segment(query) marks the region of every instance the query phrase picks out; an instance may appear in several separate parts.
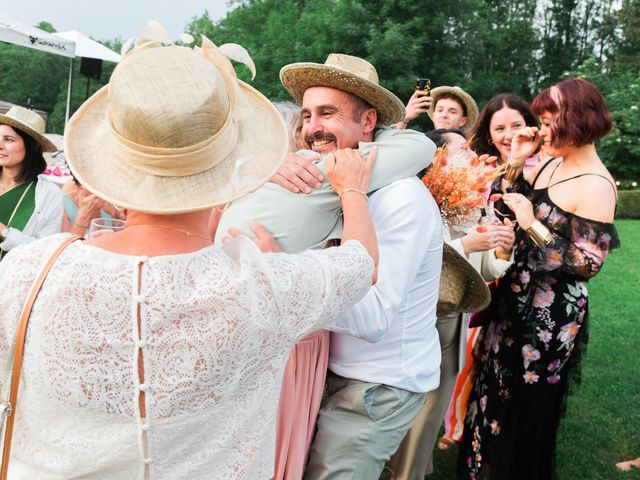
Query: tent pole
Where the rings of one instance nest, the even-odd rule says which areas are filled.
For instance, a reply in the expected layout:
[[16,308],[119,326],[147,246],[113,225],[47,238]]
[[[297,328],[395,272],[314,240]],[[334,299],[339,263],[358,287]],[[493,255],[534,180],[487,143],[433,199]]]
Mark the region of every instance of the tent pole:
[[71,56],[70,62],[69,73],[68,86],[66,106],[65,121],[65,129],[69,120],[70,112],[71,93],[72,89],[73,73],[74,58]]

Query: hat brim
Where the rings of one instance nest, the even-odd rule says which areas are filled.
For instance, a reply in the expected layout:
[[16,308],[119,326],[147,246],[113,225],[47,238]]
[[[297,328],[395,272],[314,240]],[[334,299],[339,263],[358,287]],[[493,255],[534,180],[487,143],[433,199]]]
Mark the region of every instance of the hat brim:
[[21,122],[5,114],[0,114],[0,124],[4,124],[21,131],[31,137],[40,144],[43,152],[54,152],[59,149],[49,140],[43,135]]
[[238,121],[238,138],[234,150],[212,168],[197,174],[179,177],[171,177],[152,175],[118,160],[114,154],[114,138],[107,120],[108,101],[108,85],[102,88],[83,104],[68,123],[64,138],[66,159],[69,167],[80,183],[97,196],[120,207],[146,213],[161,214],[174,214],[196,211],[227,203],[243,196],[259,188],[277,171],[287,153],[288,141],[284,121],[270,101],[250,86],[238,80],[240,87],[247,97],[247,107],[251,110]]
[[[456,312],[461,313],[478,311],[486,308],[489,304],[491,299],[490,292],[486,283],[482,277],[470,263],[451,246],[445,243],[443,247],[443,269],[440,286],[441,289],[452,288],[464,288],[464,292],[460,301],[457,305],[446,304],[440,301],[438,304],[438,315]],[[464,284],[446,284],[452,278],[460,279],[460,273],[464,279]],[[446,269],[457,274],[451,276],[447,275]]]
[[302,104],[304,93],[308,88],[321,86],[339,89],[355,95],[363,99],[376,108],[378,115],[378,123],[385,125],[392,125],[401,121],[405,116],[405,106],[393,93],[377,84],[335,67],[314,63],[294,63],[283,67],[280,72],[280,79],[285,88],[298,103]]
[[440,97],[446,94],[450,94],[460,99],[465,104],[467,121],[465,125],[460,129],[466,134],[470,133],[474,128],[479,115],[479,111],[476,103],[470,95],[458,87],[440,86],[431,90],[431,95],[433,100],[429,109],[427,112],[432,121],[435,110],[435,106]]

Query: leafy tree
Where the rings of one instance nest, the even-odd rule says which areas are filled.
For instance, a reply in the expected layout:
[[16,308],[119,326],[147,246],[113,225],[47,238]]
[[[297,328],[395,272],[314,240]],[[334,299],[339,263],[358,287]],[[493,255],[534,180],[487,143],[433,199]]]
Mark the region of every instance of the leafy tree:
[[30,105],[35,108],[50,112],[52,111],[57,100],[58,86],[67,79],[69,59],[48,53],[8,44],[0,44],[0,63],[2,70],[0,77],[0,90],[3,100],[20,105]]
[[36,27],[49,33],[54,33],[57,31],[54,27],[50,22],[42,21],[36,25]]

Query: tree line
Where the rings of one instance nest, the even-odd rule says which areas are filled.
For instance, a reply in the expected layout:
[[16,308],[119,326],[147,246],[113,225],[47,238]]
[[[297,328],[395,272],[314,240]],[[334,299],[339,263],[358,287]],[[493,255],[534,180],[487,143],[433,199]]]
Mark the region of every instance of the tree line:
[[[236,0],[231,2],[232,9],[222,20],[214,21],[206,11],[192,19],[184,28],[198,40],[203,34],[217,44],[232,42],[242,44],[252,55],[258,74],[252,84],[272,100],[288,99],[288,95],[279,83],[278,72],[283,65],[297,61],[324,62],[328,53],[337,52],[364,57],[375,65],[383,85],[405,101],[411,96],[416,77],[431,77],[433,85],[458,85],[473,95],[480,107],[496,93],[513,92],[529,100],[543,88],[569,76],[581,76],[595,83],[605,96],[614,120],[614,130],[598,145],[603,159],[623,185],[640,178],[640,7],[640,0],[363,0],[326,0],[322,2],[303,0]],[[0,48],[2,100],[24,104],[29,97],[34,105],[50,112],[49,130],[62,131],[69,60],[4,44]],[[75,83],[72,107],[77,108],[84,98],[86,87],[83,80]],[[107,81],[112,66],[104,63],[102,82],[92,83],[91,92]],[[433,128],[428,118],[422,118],[415,127],[424,131]],[[237,66],[240,78],[249,81],[249,74],[244,66]],[[121,42],[117,39],[106,42],[117,50]]]

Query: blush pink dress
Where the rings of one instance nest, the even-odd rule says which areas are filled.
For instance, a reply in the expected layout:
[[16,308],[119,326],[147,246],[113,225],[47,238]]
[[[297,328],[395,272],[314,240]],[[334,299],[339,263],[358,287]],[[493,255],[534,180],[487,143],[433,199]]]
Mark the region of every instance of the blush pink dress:
[[276,437],[275,480],[298,480],[302,479],[322,397],[328,363],[329,343],[329,331],[322,330],[311,334],[296,343],[289,356],[283,379],[277,414]]

